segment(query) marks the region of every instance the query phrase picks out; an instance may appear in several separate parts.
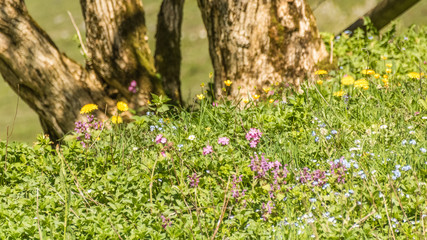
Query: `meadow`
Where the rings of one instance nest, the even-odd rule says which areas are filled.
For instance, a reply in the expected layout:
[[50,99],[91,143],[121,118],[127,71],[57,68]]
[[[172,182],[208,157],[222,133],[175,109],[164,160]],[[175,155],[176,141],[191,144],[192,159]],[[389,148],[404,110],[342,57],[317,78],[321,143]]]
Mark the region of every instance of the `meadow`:
[[[81,113],[88,117],[86,121],[76,123],[76,130],[65,137],[62,146],[52,146],[48,137],[40,135],[35,145],[0,142],[1,161],[0,192],[0,239],[281,239],[425,239],[427,230],[427,84],[426,80],[427,28],[414,26],[399,34],[392,28],[384,33],[356,31],[351,38],[347,33],[335,38],[327,34],[322,35],[331,52],[330,39],[334,42],[332,63],[319,64],[314,78],[304,84],[302,93],[297,93],[287,84],[278,82],[259,90],[250,97],[214,99],[207,91],[213,76],[207,72],[197,94],[192,95],[189,107],[179,108],[168,105],[167,98],[155,96],[149,108],[141,112],[127,107],[126,103],[120,102],[116,106],[121,114],[128,111],[133,114],[133,122],[123,122],[120,114],[103,123],[96,119],[96,103],[82,106]],[[233,82],[224,82],[225,93]]]

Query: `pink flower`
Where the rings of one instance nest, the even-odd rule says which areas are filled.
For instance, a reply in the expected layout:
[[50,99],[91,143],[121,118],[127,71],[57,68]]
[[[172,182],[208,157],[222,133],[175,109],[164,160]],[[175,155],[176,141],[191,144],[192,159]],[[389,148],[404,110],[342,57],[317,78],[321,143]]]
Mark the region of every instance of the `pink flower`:
[[253,128],[251,128],[247,134],[245,136],[248,141],[250,141],[250,146],[251,148],[255,148],[259,142],[262,135],[262,133],[259,129]]
[[204,148],[203,149],[203,155],[207,155],[213,152],[213,150],[212,146],[208,145]]
[[214,102],[212,104],[213,107],[217,107],[218,105],[218,103]]
[[162,150],[161,155],[164,157],[166,157],[166,153],[163,151]]
[[162,136],[164,135],[160,134],[158,135],[157,135],[155,140],[156,144],[163,143],[161,144],[165,144],[167,141],[167,139]]
[[229,144],[229,138],[225,137],[220,137],[218,140],[218,144],[220,144],[224,146]]

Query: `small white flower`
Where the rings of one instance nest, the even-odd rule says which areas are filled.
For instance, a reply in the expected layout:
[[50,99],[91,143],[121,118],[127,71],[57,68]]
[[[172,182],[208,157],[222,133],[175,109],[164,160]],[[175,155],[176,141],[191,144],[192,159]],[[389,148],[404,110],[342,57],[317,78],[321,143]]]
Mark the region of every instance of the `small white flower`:
[[380,129],[386,129],[387,127],[387,125],[382,125],[381,124]]
[[195,135],[191,135],[188,137],[189,138],[187,139],[192,141],[196,138]]

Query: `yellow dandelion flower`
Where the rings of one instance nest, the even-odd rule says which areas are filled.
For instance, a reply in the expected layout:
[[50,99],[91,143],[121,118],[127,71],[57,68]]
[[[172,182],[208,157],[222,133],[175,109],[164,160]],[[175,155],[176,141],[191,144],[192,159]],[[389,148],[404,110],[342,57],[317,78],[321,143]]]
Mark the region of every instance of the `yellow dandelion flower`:
[[364,85],[363,88],[364,90],[368,90],[369,89],[369,85]]
[[206,84],[202,82],[200,85],[203,89],[205,85]]
[[348,85],[353,85],[355,80],[354,79],[353,77],[349,75],[345,75],[341,80],[341,84],[343,85],[350,86]]
[[260,98],[260,95],[254,94],[252,97],[256,100]]
[[369,89],[369,82],[365,79],[360,79],[354,82],[354,87],[359,88],[365,88],[365,86],[368,86]]
[[248,98],[244,98],[243,101],[246,105],[249,101],[249,99]]
[[383,60],[387,60],[388,59],[387,56],[381,56],[382,61]]
[[118,124],[123,123],[123,119],[119,116],[112,116],[111,121],[113,124]]
[[275,82],[275,85],[278,86],[279,86],[280,83],[279,82]]
[[199,95],[196,95],[199,100],[202,100],[206,97],[202,94],[197,94]]
[[397,85],[400,87],[401,85],[401,83],[399,81]]
[[269,102],[270,104],[274,102],[274,99],[270,99]]
[[93,111],[98,109],[98,106],[95,104],[87,104],[83,106],[80,111],[80,114],[88,114],[92,112]]
[[373,76],[377,79],[379,79],[380,78],[380,74],[376,74]]
[[386,69],[386,73],[391,73],[392,71],[392,69],[388,68]]
[[150,105],[151,104],[150,100],[147,100],[147,104]]
[[392,63],[387,63],[386,66],[387,68],[391,68],[392,67]]
[[128,103],[122,102],[124,101],[119,101],[117,104],[117,109],[122,112],[126,112],[129,108],[127,104]]
[[322,85],[323,83],[323,81],[321,80],[317,80],[317,82],[315,82],[319,85]]
[[325,75],[329,73],[325,70],[317,70],[316,72],[315,70],[315,75]]
[[270,88],[263,88],[263,90],[266,94],[267,93],[270,91]]
[[343,90],[339,90],[341,91],[338,91],[334,93],[333,92],[333,96],[342,97],[345,93]]
[[224,84],[227,86],[229,86],[233,83],[232,82],[231,80],[228,80],[224,81]]
[[371,69],[365,69],[361,71],[362,74],[367,75],[371,75],[375,74],[375,71]]
[[413,79],[420,79],[420,77],[421,77],[419,73],[415,72],[411,72],[407,74],[409,75],[408,76]]
[[388,75],[384,74],[386,75],[383,75],[383,78],[388,79]]
[[389,82],[388,79],[384,79],[386,78],[382,79],[382,82],[386,85],[388,85]]

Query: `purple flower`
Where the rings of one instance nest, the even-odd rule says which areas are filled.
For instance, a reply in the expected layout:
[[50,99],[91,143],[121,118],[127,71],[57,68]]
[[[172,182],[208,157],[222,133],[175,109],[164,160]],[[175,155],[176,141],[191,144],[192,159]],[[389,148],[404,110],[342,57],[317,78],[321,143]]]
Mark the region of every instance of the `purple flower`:
[[249,142],[250,140],[250,146],[251,148],[255,148],[259,142],[262,135],[262,133],[259,129],[253,128],[252,127],[246,135],[245,137]]
[[194,174],[191,176],[187,176],[190,181],[190,187],[196,188],[197,187],[199,183],[199,179],[196,173],[192,173]]
[[218,144],[220,144],[224,146],[229,144],[229,138],[225,137],[220,137],[218,140]]
[[203,149],[203,155],[207,155],[213,152],[213,150],[212,146],[208,145],[204,148]]
[[165,217],[162,215],[161,216],[162,222],[162,226],[165,230],[167,226],[171,226],[172,223],[171,223],[170,219]]
[[137,91],[137,83],[134,79],[130,84],[130,86],[128,88],[129,92],[136,93]]

